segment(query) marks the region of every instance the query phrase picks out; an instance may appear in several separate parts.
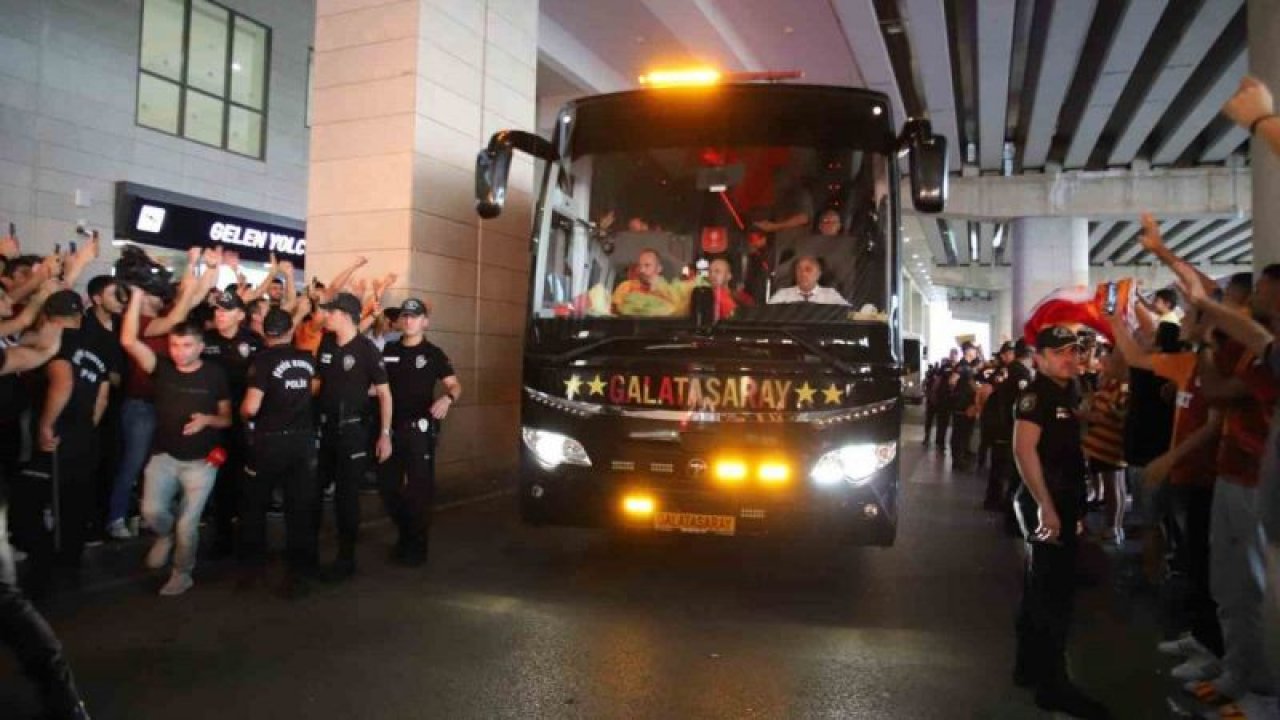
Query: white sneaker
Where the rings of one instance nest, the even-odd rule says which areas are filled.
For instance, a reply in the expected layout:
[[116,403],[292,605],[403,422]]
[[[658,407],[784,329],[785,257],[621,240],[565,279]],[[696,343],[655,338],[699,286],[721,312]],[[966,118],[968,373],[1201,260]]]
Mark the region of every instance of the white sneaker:
[[159,590],[159,594],[163,596],[175,596],[183,594],[193,586],[194,582],[190,574],[177,572],[176,571],[171,574],[169,579],[163,587]]
[[172,536],[168,535],[164,535],[156,538],[146,556],[145,563],[148,568],[153,569],[160,569],[167,565],[172,551],[174,542]]
[[118,520],[109,524],[107,530],[107,535],[114,540],[128,540],[134,537],[123,520]]
[[1169,675],[1176,680],[1186,682],[1208,680],[1218,677],[1222,672],[1221,662],[1211,656],[1205,657],[1193,656],[1174,668]]
[[1187,657],[1199,655],[1212,656],[1212,653],[1189,633],[1175,639],[1158,643],[1157,650],[1162,654]]

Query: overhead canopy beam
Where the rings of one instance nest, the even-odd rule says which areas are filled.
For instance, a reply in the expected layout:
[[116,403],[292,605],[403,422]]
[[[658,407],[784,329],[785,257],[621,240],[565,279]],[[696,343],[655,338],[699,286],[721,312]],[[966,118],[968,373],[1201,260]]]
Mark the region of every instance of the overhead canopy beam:
[[1225,160],[1249,138],[1248,131],[1233,125],[1216,140],[1210,144],[1200,158],[1200,162],[1205,163],[1221,162]]
[[1243,4],[1244,0],[1214,0],[1202,4],[1195,18],[1189,25],[1154,82],[1149,85],[1140,104],[1110,154],[1108,164],[1114,166],[1127,165],[1131,163],[1157,123],[1167,110],[1203,58]]
[[764,71],[764,66],[733,28],[732,24],[716,6],[708,0],[642,0],[644,5],[695,57],[701,55],[706,60],[715,61],[720,68],[736,68],[748,71]]
[[1091,258],[1097,258],[1096,250],[1109,233],[1120,223],[1117,221],[1102,221],[1096,223],[1089,237],[1089,245]]
[[885,93],[890,99],[896,121],[899,125],[906,117],[906,111],[880,27],[879,19],[874,7],[874,0],[833,0],[833,7],[867,88]]
[[1195,139],[1218,115],[1224,103],[1232,96],[1239,84],[1241,78],[1248,70],[1248,54],[1243,46],[1238,52],[1234,60],[1229,64],[1188,113],[1177,129],[1166,138],[1156,150],[1152,158],[1153,164],[1166,165],[1174,163]]
[[947,137],[950,164],[954,169],[961,166],[960,144],[961,140],[958,128],[949,40],[943,0],[905,0],[905,11],[912,50],[916,57],[924,87],[925,100],[934,131]]
[[1119,224],[1120,226],[1112,235],[1097,251],[1091,258],[1099,263],[1107,263],[1116,252],[1135,236],[1138,231],[1138,224],[1125,222]]
[[1198,262],[1203,254],[1214,251],[1216,247],[1233,244],[1244,238],[1252,237],[1252,225],[1247,219],[1232,223],[1227,223],[1213,231],[1209,232],[1193,241],[1186,246],[1174,249],[1179,256],[1190,262]]
[[1016,0],[989,0],[977,4],[978,73],[977,84],[978,94],[980,166],[982,170],[1000,170],[1002,161],[1002,152],[1006,134],[1009,82],[1014,24],[1017,6]]
[[575,38],[570,33],[544,13],[539,13],[538,36],[539,59],[572,83],[596,93],[614,92],[634,88],[634,83],[630,82],[619,72]]
[[1035,86],[1035,92],[1022,166],[1032,168],[1043,167],[1050,149],[1065,95],[1073,78],[1096,6],[1095,0],[1072,0],[1072,2],[1057,2],[1053,4],[1050,27],[1039,79]]
[[1065,166],[1069,168],[1085,167],[1125,87],[1165,9],[1168,0],[1129,0],[1096,82],[1092,90],[1084,113],[1072,137],[1065,160]]
[[[951,177],[944,217],[972,219],[1008,219],[1018,217],[1081,217],[1134,220],[1139,212],[1147,211],[1161,218],[1238,217],[1250,215],[1252,210],[1252,188],[1250,172],[1244,168],[1213,167],[1184,169],[1164,169],[1145,172],[1122,170],[1064,172],[1052,175],[1040,174],[1001,176]],[[903,208],[911,208],[910,189],[903,187],[901,199]]]

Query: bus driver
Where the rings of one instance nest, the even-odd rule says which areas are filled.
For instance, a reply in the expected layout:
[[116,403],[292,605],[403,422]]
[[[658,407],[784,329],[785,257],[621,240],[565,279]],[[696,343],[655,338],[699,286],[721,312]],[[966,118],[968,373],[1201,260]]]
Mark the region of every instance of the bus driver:
[[769,300],[769,304],[811,302],[809,303],[847,305],[847,301],[834,289],[817,285],[822,271],[821,264],[817,258],[807,255],[797,258],[794,265],[795,285],[778,290]]

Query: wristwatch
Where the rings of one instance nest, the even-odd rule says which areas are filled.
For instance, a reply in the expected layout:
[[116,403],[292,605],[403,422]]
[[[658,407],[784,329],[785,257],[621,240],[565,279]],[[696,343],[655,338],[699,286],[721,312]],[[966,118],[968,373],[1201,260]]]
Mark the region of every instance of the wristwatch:
[[390,429],[383,429],[380,431],[380,435],[390,437],[392,433]]

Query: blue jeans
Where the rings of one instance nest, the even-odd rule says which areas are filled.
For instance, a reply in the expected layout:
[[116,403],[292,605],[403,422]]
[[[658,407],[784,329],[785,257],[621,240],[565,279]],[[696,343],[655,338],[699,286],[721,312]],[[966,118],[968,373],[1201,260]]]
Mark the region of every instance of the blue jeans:
[[120,435],[122,447],[116,476],[112,487],[108,511],[108,523],[123,521],[129,508],[130,493],[148,460],[156,422],[154,406],[149,401],[127,398],[122,403],[121,412]]

